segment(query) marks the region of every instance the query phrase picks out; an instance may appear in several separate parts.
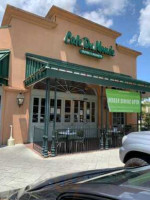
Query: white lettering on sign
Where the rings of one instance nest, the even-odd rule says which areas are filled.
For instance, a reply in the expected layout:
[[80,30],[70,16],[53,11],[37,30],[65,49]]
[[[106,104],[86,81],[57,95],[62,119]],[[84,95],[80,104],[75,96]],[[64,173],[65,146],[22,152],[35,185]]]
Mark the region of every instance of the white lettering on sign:
[[118,104],[116,103],[125,104],[131,104],[136,105],[140,104],[140,101],[138,100],[125,99],[113,98],[108,98],[108,102],[110,103],[114,103]]

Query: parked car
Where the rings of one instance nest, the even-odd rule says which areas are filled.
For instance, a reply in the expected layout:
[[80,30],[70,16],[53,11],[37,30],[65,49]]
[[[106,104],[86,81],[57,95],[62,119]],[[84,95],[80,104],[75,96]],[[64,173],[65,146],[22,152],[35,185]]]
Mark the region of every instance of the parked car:
[[20,190],[12,195],[8,200],[116,200],[146,200],[150,200],[150,165],[145,167],[134,168],[128,169],[124,168],[107,169],[90,171],[82,172],[52,179],[50,179],[44,182],[37,184],[33,186],[28,186],[25,188]]
[[139,132],[133,132],[123,137],[122,142],[122,146],[120,149],[120,158],[123,163],[125,163],[125,167],[143,166],[149,164],[150,164],[150,131],[143,131]]

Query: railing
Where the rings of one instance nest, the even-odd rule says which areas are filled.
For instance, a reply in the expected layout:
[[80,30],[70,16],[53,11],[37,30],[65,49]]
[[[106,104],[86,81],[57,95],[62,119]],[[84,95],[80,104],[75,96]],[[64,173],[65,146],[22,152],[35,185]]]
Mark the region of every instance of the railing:
[[[146,126],[142,125],[141,126],[134,124],[136,125],[127,125],[122,128],[111,128],[107,129],[91,128],[65,129],[57,129],[55,133],[55,150],[57,155],[64,154],[79,152],[90,151],[96,150],[113,148],[120,147],[122,144],[122,140],[123,136],[129,134],[129,133],[141,130],[143,131],[150,130],[150,126]],[[39,127],[35,127],[34,129],[33,148],[37,151],[41,153],[42,153],[43,138],[44,130],[44,129]],[[48,142],[48,148],[49,152],[51,151],[52,137],[49,137]]]
[[43,140],[44,129],[43,128],[34,126],[33,142],[33,146],[34,150],[38,151],[41,155],[42,154],[42,150]]

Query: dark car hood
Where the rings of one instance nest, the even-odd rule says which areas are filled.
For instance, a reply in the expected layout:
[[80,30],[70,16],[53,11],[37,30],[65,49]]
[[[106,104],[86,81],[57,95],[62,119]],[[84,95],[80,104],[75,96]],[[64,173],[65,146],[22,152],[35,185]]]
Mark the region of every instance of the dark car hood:
[[[75,193],[73,192],[80,194],[86,193],[98,195],[108,196],[108,194],[115,199],[130,200],[136,199],[137,200],[149,200],[150,198],[150,193],[149,191],[145,191],[142,189],[136,188],[120,185],[102,183],[100,184],[92,184],[85,181],[103,174],[105,174],[113,172],[118,172],[123,170],[124,172],[124,168],[112,168],[114,169],[109,169],[97,170],[82,172],[71,174],[47,180],[39,184],[36,184],[32,186],[29,186],[23,189],[18,191],[16,194],[12,195],[10,199],[21,199],[19,200],[29,199],[32,196],[36,197],[37,200],[40,199],[47,199],[51,200],[54,199],[62,193],[66,194],[71,193]],[[28,196],[28,198],[21,198],[24,196]],[[141,197],[142,194],[142,199]]]
[[40,181],[39,183],[36,183],[32,185],[29,185],[24,188],[18,190],[13,191],[9,191],[9,192],[4,194],[0,194],[0,196],[9,198],[7,197],[12,196],[17,196],[17,200],[18,199],[25,194],[30,193],[35,193],[42,190],[42,191],[46,189],[44,188],[48,188],[48,190],[54,190],[56,186],[57,188],[66,186],[70,185],[69,186],[80,181],[87,180],[90,178],[95,177],[99,175],[106,174],[112,172],[119,171],[125,169],[122,167],[118,167],[120,168],[115,168],[96,170],[92,170],[86,171],[70,174],[65,175],[54,178],[48,179],[44,181]]
[[81,181],[86,180],[90,178],[95,177],[99,175],[105,174],[118,171],[124,170],[124,168],[123,167],[119,167],[117,168],[102,169],[98,170],[91,170],[79,172],[65,175],[59,176],[55,178],[48,179],[42,182],[32,185],[26,187],[26,190],[31,191],[39,190],[40,189],[46,186],[52,186],[56,184],[63,185],[64,185],[64,183],[68,184],[71,183],[75,183]]

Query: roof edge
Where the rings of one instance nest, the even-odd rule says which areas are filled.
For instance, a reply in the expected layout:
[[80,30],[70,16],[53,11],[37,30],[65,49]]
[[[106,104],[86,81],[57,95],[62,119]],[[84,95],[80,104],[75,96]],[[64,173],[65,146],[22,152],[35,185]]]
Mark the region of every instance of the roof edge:
[[120,44],[116,44],[116,46],[117,50],[121,52],[126,54],[135,56],[136,57],[142,55],[142,53],[138,51],[132,49],[121,45]]
[[0,53],[10,53],[10,50],[8,49],[0,49]]
[[32,13],[23,10],[7,4],[7,5],[3,18],[1,26],[6,26],[10,25],[11,19],[14,18],[20,19],[27,22],[40,26],[46,28],[50,29],[55,27],[58,25],[54,22],[50,21],[50,20]]
[[102,32],[111,37],[116,39],[117,38],[122,34],[118,32],[111,29],[105,27],[101,25],[84,18],[68,11],[63,9],[56,6],[52,6],[51,9],[50,9],[45,17],[46,18],[52,18],[54,15],[61,16],[61,18],[68,20],[81,25],[84,26],[92,28],[94,30],[99,31],[97,32]]

